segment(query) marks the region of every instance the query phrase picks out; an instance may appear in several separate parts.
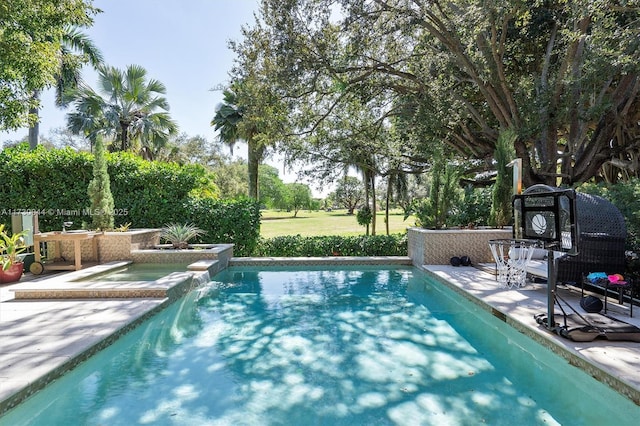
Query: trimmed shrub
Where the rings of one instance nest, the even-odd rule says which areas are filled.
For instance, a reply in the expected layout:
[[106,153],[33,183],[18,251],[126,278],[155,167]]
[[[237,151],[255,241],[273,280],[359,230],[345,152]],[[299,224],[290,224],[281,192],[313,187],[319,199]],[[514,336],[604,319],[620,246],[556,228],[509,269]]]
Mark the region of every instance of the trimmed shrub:
[[268,239],[261,238],[252,254],[253,256],[286,257],[312,257],[335,256],[406,256],[408,252],[406,234],[392,234],[394,235],[332,236],[324,236],[304,237],[299,235],[291,236],[281,236]]
[[198,242],[231,243],[235,244],[234,249],[234,256],[249,256],[254,250],[258,244],[260,229],[260,221],[261,215],[258,202],[250,199],[221,201],[208,198],[191,198],[185,205],[187,213],[184,221],[192,222],[207,233],[200,237]]
[[[217,192],[210,174],[200,165],[179,165],[174,163],[150,162],[128,153],[105,153],[115,209],[114,213],[115,227],[131,222],[133,228],[160,228],[169,223],[192,223],[207,232],[201,239],[211,243],[235,243],[234,254],[247,255],[257,243],[259,237],[260,215],[257,203],[248,200],[238,201],[222,201],[209,197]],[[0,182],[4,182],[0,189],[0,223],[11,224],[11,212],[38,211],[40,231],[61,230],[64,221],[73,221],[78,227],[83,223],[89,224],[93,221],[89,213],[90,201],[86,190],[93,176],[93,155],[74,151],[68,148],[48,150],[41,146],[31,152],[26,145],[0,151]]]

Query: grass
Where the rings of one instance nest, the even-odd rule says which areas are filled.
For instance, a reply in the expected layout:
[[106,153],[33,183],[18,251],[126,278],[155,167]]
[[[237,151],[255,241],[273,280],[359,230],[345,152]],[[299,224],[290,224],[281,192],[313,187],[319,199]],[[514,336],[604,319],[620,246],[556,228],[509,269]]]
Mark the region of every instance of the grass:
[[[266,238],[287,235],[318,236],[327,235],[339,235],[348,236],[365,234],[366,228],[357,223],[356,214],[348,215],[346,210],[335,210],[330,212],[322,211],[299,211],[297,217],[293,218],[293,213],[273,210],[262,210],[261,237]],[[400,209],[389,213],[390,233],[404,233],[407,228],[414,225],[414,218],[410,217],[403,222],[404,214]],[[384,211],[377,213],[376,228],[376,234],[381,235],[387,233],[384,221],[385,217]]]

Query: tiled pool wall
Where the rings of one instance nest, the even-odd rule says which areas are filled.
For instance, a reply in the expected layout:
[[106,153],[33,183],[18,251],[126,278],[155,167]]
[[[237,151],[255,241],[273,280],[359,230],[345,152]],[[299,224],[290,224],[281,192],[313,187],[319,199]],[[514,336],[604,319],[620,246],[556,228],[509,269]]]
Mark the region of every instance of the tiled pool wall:
[[[16,300],[49,299],[120,299],[153,298],[178,297],[194,287],[210,280],[210,278],[228,265],[216,259],[203,259],[188,265],[184,265],[181,269],[165,275],[154,280],[145,280],[137,281],[135,277],[128,281],[109,281],[109,274],[134,263],[130,261],[116,261],[34,282],[27,282],[16,285],[11,289]],[[194,286],[185,288],[185,284],[189,283],[192,277]]]
[[487,303],[468,292],[428,270],[423,267],[419,267],[427,274],[441,284],[452,290],[462,297],[470,301],[515,329],[568,361],[568,363],[584,371],[589,374],[597,380],[605,384],[634,402],[636,405],[640,405],[640,391],[631,386],[625,382],[596,366],[575,352],[564,346],[558,343],[557,336],[551,334],[547,335],[540,333],[533,329],[510,317],[505,313]]
[[312,266],[318,265],[335,266],[381,265],[412,265],[412,259],[405,256],[379,256],[375,257],[370,257],[270,257],[252,258],[248,257],[244,258],[231,258],[228,263],[228,266]]
[[35,393],[45,387],[52,382],[75,368],[80,364],[99,352],[112,344],[122,336],[135,328],[140,324],[152,317],[165,308],[170,302],[167,300],[124,326],[114,333],[106,337],[94,345],[88,348],[75,356],[71,357],[63,364],[34,381],[27,386],[3,401],[0,401],[0,416],[11,409],[15,407]]

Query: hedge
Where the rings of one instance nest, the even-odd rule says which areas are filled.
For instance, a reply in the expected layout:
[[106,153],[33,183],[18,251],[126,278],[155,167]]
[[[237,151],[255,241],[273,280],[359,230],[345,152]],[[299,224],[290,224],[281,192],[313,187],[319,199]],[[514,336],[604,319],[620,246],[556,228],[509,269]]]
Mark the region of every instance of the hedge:
[[291,236],[281,236],[268,239],[261,238],[252,255],[258,257],[311,257],[334,256],[406,256],[408,252],[406,234],[395,234],[391,235],[361,236],[324,236],[304,237],[299,235]]
[[[218,192],[210,174],[201,165],[179,165],[175,163],[149,162],[128,153],[107,153],[108,170],[115,207],[115,227],[130,223],[132,228],[159,228],[169,223],[193,223],[207,232],[203,239],[210,243],[236,243],[234,254],[246,255],[256,246],[259,235],[260,212],[257,203],[249,200],[223,201],[212,198]],[[93,174],[93,156],[88,153],[76,152],[69,148],[48,150],[41,146],[31,152],[25,144],[0,151],[0,209],[0,222],[10,226],[12,212],[38,211],[40,231],[61,230],[64,221],[73,221],[75,229],[81,227],[83,223],[91,223],[87,188]]]

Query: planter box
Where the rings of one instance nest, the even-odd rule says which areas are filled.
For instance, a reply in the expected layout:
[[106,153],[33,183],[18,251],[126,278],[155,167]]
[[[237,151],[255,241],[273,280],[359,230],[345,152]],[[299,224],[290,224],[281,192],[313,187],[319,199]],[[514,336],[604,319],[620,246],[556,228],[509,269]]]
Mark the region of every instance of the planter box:
[[99,261],[106,262],[117,260],[132,260],[131,252],[135,250],[150,248],[160,243],[161,229],[143,229],[141,230],[135,230],[124,232],[106,232],[98,240],[98,245]]
[[136,263],[172,263],[189,264],[204,260],[218,260],[221,267],[226,267],[230,259],[233,255],[233,244],[195,244],[193,249],[168,249],[163,246],[162,249],[156,248],[136,250],[131,250],[131,259]]
[[[159,244],[161,231],[160,229],[141,229],[122,232],[105,232],[96,238],[98,258],[97,260],[93,254],[91,240],[83,241],[81,246],[82,261],[105,262],[124,260],[132,260],[131,251],[140,249],[151,248]],[[61,242],[61,255],[67,259],[74,259],[74,253],[73,242]]]
[[496,239],[512,238],[512,227],[506,227],[501,229],[491,228],[465,229],[448,229],[434,230],[418,228],[408,228],[408,253],[414,265],[442,265],[449,264],[452,256],[469,256],[473,264],[484,263],[493,263],[494,260],[489,247],[489,240]]

